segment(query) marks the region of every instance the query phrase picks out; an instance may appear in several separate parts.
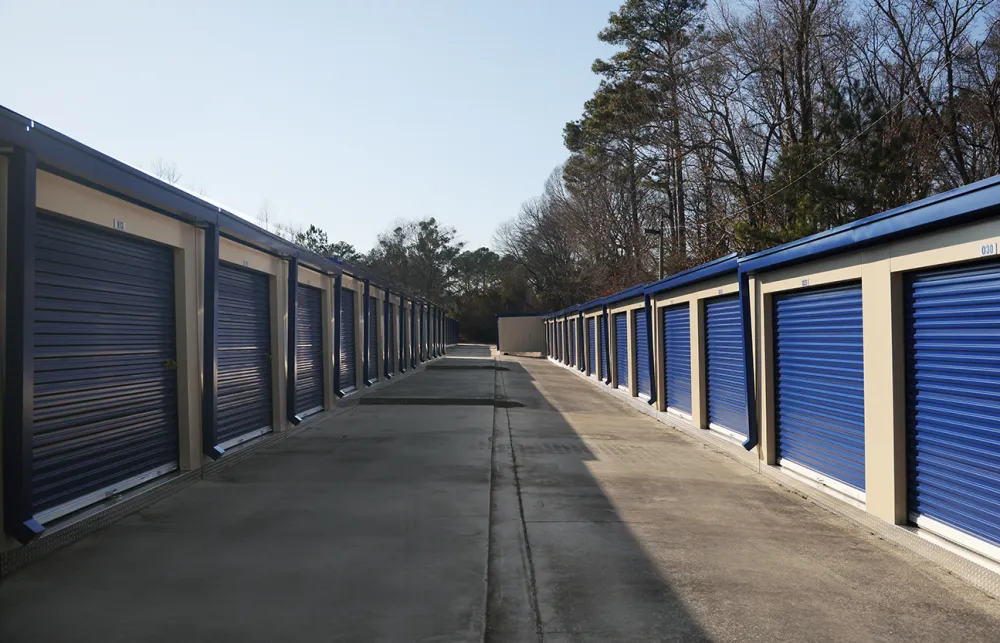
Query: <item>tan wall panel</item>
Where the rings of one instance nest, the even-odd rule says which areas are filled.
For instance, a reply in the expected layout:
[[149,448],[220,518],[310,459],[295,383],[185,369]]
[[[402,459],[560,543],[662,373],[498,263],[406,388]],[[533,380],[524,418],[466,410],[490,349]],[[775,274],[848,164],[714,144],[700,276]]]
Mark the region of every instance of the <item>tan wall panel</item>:
[[38,170],[36,203],[39,209],[66,215],[114,230],[116,219],[125,225],[124,233],[149,239],[178,248],[185,247],[187,230],[192,227],[179,221],[51,174]]
[[299,264],[297,277],[298,283],[326,290],[328,291],[327,276]]
[[758,276],[758,280],[764,293],[770,293],[790,291],[797,289],[831,285],[842,282],[857,280],[861,278],[862,254],[856,252],[808,263],[801,266],[794,266]]
[[690,326],[691,390],[691,421],[694,426],[703,429],[708,429],[707,410],[707,379],[704,330],[704,301],[710,298],[738,293],[738,279],[734,273],[691,284],[684,287],[659,293],[653,298],[657,348],[656,352],[658,387],[658,396],[657,405],[660,410],[666,410],[665,391],[663,379],[662,308],[688,303],[689,307]]
[[285,431],[289,426],[286,415],[287,393],[286,388],[287,374],[288,272],[287,262],[282,261],[279,267],[278,274],[271,276],[270,281],[272,320],[272,388],[275,392],[272,409],[275,431]]
[[219,246],[219,257],[222,261],[272,275],[278,274],[283,260],[253,248],[225,238],[221,238]]
[[904,379],[902,284],[901,276],[890,273],[888,248],[882,247],[866,253],[863,269],[863,289],[862,296],[864,339],[863,345],[864,363],[865,467],[867,511],[892,523],[905,522],[906,490]]
[[353,290],[359,292],[363,290],[363,281],[358,280],[348,275],[344,274],[342,277],[342,287]]
[[541,317],[499,317],[498,322],[498,350],[502,352],[515,353],[526,353],[545,352],[545,341],[543,321]]
[[[998,247],[1000,243],[1000,220],[995,219],[896,242],[889,246],[891,271],[905,271],[923,269],[963,262],[1000,257]],[[984,246],[993,244],[992,254],[984,254]]]
[[665,307],[695,300],[731,294],[738,292],[738,283],[737,278],[735,274],[719,277],[689,285],[675,290],[671,290],[656,294],[652,299],[658,307]]
[[201,447],[202,439],[201,407],[202,383],[202,362],[203,300],[204,232],[188,225],[184,249],[175,249],[175,306],[178,362],[179,464],[181,470],[192,470],[200,467],[204,458]]
[[691,344],[690,348],[691,366],[692,423],[695,427],[705,430],[709,429],[707,391],[707,363],[705,333],[705,298],[698,298],[689,301],[690,309]]

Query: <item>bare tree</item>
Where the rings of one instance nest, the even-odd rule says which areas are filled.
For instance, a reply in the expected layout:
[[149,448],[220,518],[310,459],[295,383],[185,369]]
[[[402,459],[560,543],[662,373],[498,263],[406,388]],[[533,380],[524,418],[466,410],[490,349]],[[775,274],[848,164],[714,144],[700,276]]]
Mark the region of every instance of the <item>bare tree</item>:
[[166,160],[161,157],[150,164],[149,172],[164,182],[175,186],[182,178],[182,174],[175,163]]
[[255,218],[258,225],[265,230],[272,231],[273,221],[273,208],[268,198],[266,196],[262,201],[259,207]]

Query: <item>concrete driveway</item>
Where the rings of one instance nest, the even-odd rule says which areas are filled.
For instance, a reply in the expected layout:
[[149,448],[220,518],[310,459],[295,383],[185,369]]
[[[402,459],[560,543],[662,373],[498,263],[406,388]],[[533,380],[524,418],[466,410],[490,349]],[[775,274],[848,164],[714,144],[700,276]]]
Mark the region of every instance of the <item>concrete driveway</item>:
[[[1000,639],[1000,614],[996,602],[920,559],[863,533],[839,518],[757,476],[718,453],[600,393],[567,370],[538,359],[505,359],[495,364],[481,349],[463,349],[339,414],[322,418],[311,427],[123,521],[16,573],[0,584],[0,641],[485,641],[987,641]],[[494,407],[494,396],[512,403]]]

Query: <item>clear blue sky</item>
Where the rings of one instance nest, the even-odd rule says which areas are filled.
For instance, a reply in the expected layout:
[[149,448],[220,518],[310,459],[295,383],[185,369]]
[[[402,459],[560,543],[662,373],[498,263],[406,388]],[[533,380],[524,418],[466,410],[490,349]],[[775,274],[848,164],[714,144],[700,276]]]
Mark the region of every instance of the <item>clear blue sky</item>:
[[539,193],[549,172],[567,157],[560,138],[564,122],[577,118],[598,83],[589,65],[610,52],[595,36],[621,0],[419,0],[251,1],[172,0],[158,3],[129,0],[0,0],[0,103],[130,164],[147,166],[160,157],[177,164],[183,176],[180,184],[204,189],[211,198],[252,217],[267,197],[279,219],[301,225],[313,223],[366,251],[378,233],[396,219],[432,216],[456,228],[470,246],[489,245],[496,224],[515,215],[523,201]]

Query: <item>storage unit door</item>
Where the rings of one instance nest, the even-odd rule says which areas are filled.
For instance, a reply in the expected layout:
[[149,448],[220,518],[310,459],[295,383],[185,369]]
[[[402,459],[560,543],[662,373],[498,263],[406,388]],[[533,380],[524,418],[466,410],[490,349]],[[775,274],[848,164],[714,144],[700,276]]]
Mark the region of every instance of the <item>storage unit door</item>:
[[599,319],[599,327],[600,371],[600,376],[602,380],[606,380],[608,376],[607,327],[607,320],[605,315],[601,315]]
[[578,343],[577,338],[577,323],[575,319],[570,321],[570,364],[574,366],[577,364],[577,347]]
[[368,370],[366,377],[368,381],[377,381],[378,373],[378,302],[375,297],[369,297],[369,303],[368,326]]
[[691,355],[690,308],[688,304],[662,308],[662,330],[663,334],[665,398],[666,406],[688,414],[692,413],[691,378]]
[[907,280],[906,286],[908,481],[908,506],[911,517],[930,519],[1000,547],[1000,265],[992,263],[975,267],[921,273]]
[[587,361],[587,373],[591,375],[596,375],[596,322],[594,317],[587,318],[587,340],[588,344]]
[[296,414],[300,416],[307,413],[322,409],[324,401],[322,311],[322,290],[299,284],[298,289],[298,307],[296,317],[296,355],[295,408]]
[[746,396],[744,384],[744,367],[739,299],[736,295],[706,300],[705,308],[707,375],[707,392],[709,423],[747,435]]
[[225,449],[249,434],[258,434],[272,427],[271,317],[269,276],[221,262],[218,270],[217,399],[217,441]]
[[394,324],[393,305],[389,303],[389,314],[387,320],[387,326],[385,330],[385,334],[387,349],[386,349],[388,361],[386,368],[386,374],[393,374],[395,371],[394,346],[394,331],[393,333]]
[[356,389],[356,371],[355,306],[356,302],[354,290],[342,289],[341,293],[340,336],[340,362],[339,383],[341,392],[345,393]]
[[615,353],[616,369],[615,374],[617,387],[627,389],[629,385],[628,355],[627,317],[626,313],[618,313],[614,315],[615,331],[616,329]]
[[177,355],[175,345],[174,250],[116,232],[38,213],[36,238],[33,431],[32,438],[32,481],[34,517],[43,522],[105,497],[105,491],[121,490],[178,467]]
[[781,295],[774,298],[775,395],[776,447],[779,460],[795,463],[859,490],[865,489],[863,338],[861,284],[856,284]]
[[636,342],[635,340],[636,354],[637,380],[637,393],[647,397],[651,396],[651,386],[649,362],[649,341],[647,317],[644,309],[638,309],[635,314]]

